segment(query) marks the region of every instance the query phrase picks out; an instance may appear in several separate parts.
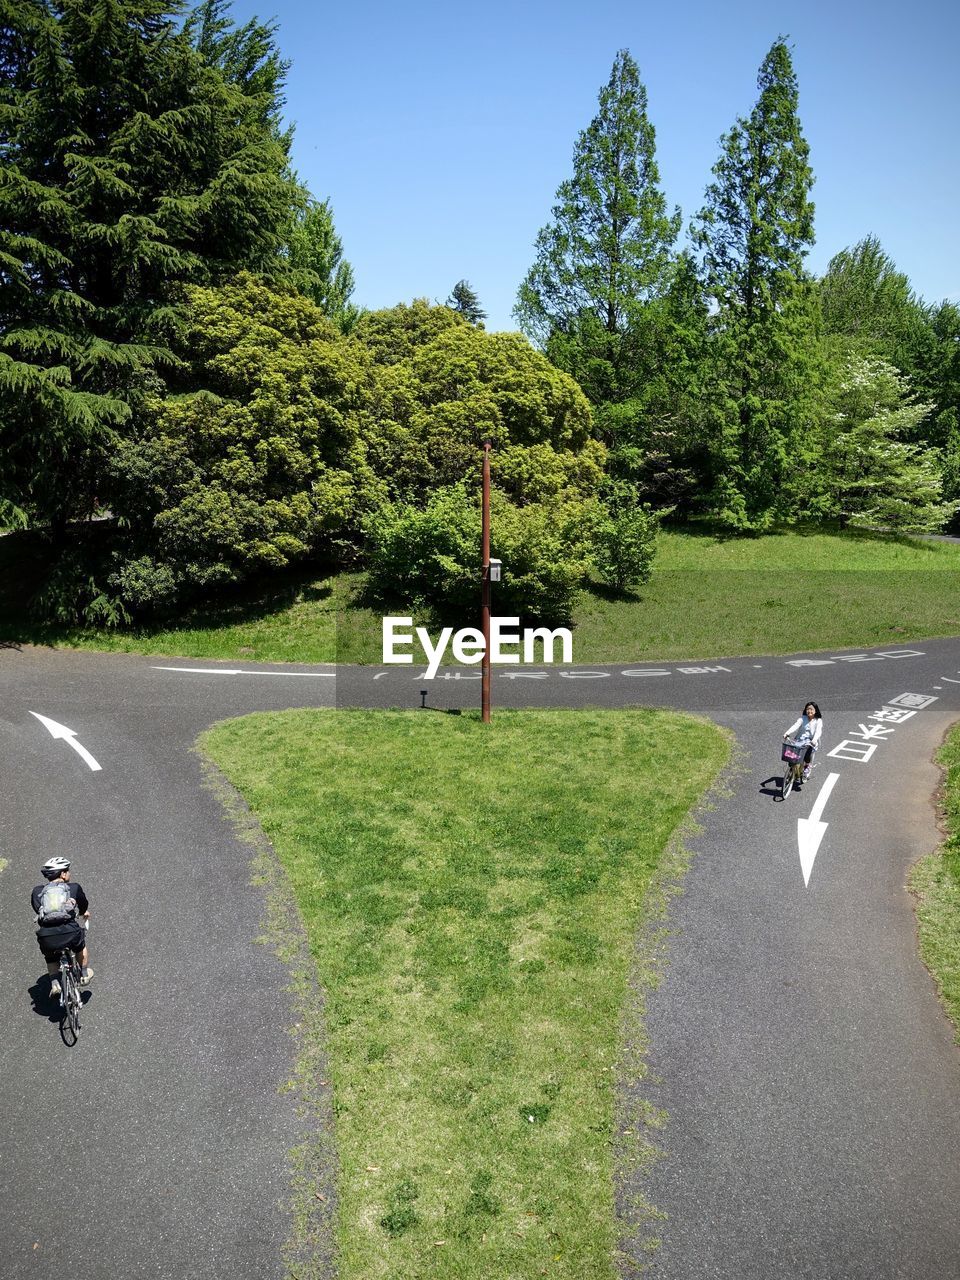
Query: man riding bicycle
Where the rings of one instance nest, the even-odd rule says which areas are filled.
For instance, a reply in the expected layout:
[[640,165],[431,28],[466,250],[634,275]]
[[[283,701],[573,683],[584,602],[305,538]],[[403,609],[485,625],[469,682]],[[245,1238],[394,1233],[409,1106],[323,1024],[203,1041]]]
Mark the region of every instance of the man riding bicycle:
[[62,993],[58,976],[60,954],[66,949],[74,950],[80,960],[82,985],[88,984],[94,973],[88,962],[89,958],[85,928],[81,926],[80,919],[89,920],[90,914],[88,900],[81,886],[71,882],[70,861],[62,856],[54,856],[42,866],[42,873],[47,883],[35,887],[31,894],[31,906],[37,918],[37,941],[46,960],[48,973],[52,980],[50,994],[54,998]]

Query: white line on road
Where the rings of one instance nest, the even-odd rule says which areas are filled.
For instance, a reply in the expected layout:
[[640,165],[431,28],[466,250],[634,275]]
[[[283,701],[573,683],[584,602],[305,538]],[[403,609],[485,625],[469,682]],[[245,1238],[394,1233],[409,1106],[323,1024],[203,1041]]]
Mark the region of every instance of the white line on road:
[[230,676],[244,675],[257,676],[316,678],[335,678],[336,672],[303,672],[269,671],[238,669],[210,669],[158,666],[153,666],[154,670]]
[[89,751],[76,741],[76,731],[70,729],[49,718],[34,712],[29,712],[45,726],[54,739],[63,739],[87,764],[91,771],[101,771],[102,767]]
[[826,778],[808,819],[798,819],[798,838],[799,854],[805,887],[808,887],[813,866],[819,847],[828,824],[820,819],[832,791],[840,775],[836,773],[832,773]]

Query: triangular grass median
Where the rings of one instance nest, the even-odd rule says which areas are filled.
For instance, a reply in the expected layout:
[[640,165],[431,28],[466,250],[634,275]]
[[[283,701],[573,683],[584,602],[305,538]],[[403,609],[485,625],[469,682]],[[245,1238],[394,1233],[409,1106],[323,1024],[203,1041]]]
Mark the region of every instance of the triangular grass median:
[[618,1043],[636,932],[644,918],[645,893],[675,829],[728,757],[723,732],[693,717],[638,709],[622,711],[498,711],[488,727],[476,717],[423,712],[305,711],[258,715],[220,725],[203,737],[203,745],[247,799],[289,872],[327,999],[327,1030],[339,1168],[338,1274],[342,1280],[565,1278],[569,1280],[612,1280],[614,1272],[613,1122]]

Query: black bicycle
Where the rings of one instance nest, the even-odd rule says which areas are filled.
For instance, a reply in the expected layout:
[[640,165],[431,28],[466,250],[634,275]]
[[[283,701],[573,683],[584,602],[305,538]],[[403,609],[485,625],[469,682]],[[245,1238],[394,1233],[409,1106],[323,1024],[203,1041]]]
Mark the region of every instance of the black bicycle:
[[79,958],[73,950],[67,948],[60,953],[59,970],[61,1016],[60,1031],[65,1043],[71,1046],[77,1043],[81,1026],[82,995],[81,982],[82,973]]

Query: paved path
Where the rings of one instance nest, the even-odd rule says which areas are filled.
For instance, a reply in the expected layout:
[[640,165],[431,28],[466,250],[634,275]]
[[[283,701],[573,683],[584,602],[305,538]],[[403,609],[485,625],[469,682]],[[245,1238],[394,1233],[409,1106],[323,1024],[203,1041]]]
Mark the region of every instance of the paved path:
[[[710,813],[675,921],[667,978],[650,1007],[651,1098],[671,1115],[647,1195],[669,1214],[652,1274],[660,1277],[940,1279],[960,1276],[960,1057],[917,955],[905,868],[937,840],[929,800],[937,775],[929,760],[947,725],[960,717],[960,641],[936,641],[866,653],[527,672],[494,671],[496,705],[672,705],[697,711],[733,728],[747,752],[731,796]],[[253,945],[263,907],[247,883],[249,853],[225,822],[190,747],[198,731],[216,719],[260,708],[300,705],[419,705],[422,686],[434,708],[476,705],[479,682],[454,671],[425,687],[416,668],[279,668],[101,655],[0,650],[0,766],[3,775],[1,849],[11,864],[0,875],[0,1111],[2,1115],[0,1245],[4,1276],[60,1277],[66,1262],[89,1278],[166,1277],[176,1280],[279,1276],[288,1189],[287,1152],[302,1134],[294,1106],[276,1091],[292,1067],[284,973],[267,949]],[[24,911],[37,867],[53,849],[71,851],[93,900],[95,983],[79,1048],[64,1050],[33,976],[41,972]],[[811,784],[781,805],[772,796],[777,739],[809,696],[826,712],[824,747]],[[828,824],[805,886],[796,833],[832,772],[838,775],[821,818]],[[80,1229],[65,1240],[56,1218],[57,1187],[76,1183]],[[95,773],[66,740],[53,738],[30,711],[68,727],[102,768]],[[247,976],[241,1017],[227,1015],[238,972]],[[78,1138],[57,1152],[64,1113]],[[142,954],[164,953],[169,964],[139,968]]]

